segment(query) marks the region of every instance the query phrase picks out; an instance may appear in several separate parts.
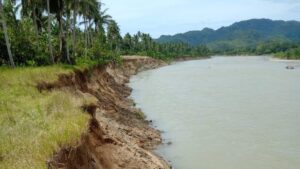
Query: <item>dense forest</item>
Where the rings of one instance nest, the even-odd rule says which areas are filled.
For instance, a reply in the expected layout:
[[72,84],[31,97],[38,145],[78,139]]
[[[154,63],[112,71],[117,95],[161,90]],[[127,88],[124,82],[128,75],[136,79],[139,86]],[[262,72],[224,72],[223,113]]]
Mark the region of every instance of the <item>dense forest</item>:
[[161,44],[157,43],[147,34],[139,32],[134,35],[126,34],[123,38],[120,34],[120,29],[118,25],[103,7],[102,2],[95,0],[47,0],[46,2],[39,0],[4,0],[0,2],[1,25],[0,32],[0,65],[46,65],[59,63],[70,64],[82,64],[101,63],[113,60],[119,60],[119,55],[131,54],[146,55],[162,59],[170,59],[175,57],[192,56],[206,56],[211,52],[203,45],[193,47],[184,43],[169,43]]
[[276,56],[280,56],[286,58],[300,58],[300,57],[297,53],[297,50],[299,54],[300,32],[300,22],[294,21],[275,21],[267,19],[253,19],[235,23],[227,27],[223,27],[219,29],[215,30],[208,28],[206,28],[201,31],[192,31],[181,34],[177,34],[173,36],[166,36],[164,35],[155,40],[160,43],[170,43],[181,42],[186,43],[192,46],[205,45],[215,54],[235,55],[238,54],[253,54],[257,55],[268,54],[276,54]]
[[258,19],[239,22],[227,27],[223,27],[217,30],[206,28],[201,31],[193,31],[173,36],[162,36],[156,40],[152,38],[149,34],[138,32],[134,35],[127,34],[122,38],[119,26],[107,12],[108,10],[103,8],[102,2],[95,0],[65,0],[44,1],[38,0],[4,0],[0,2],[0,16],[1,20],[0,35],[0,65],[22,66],[27,65],[33,66],[38,65],[47,65],[60,63],[67,64],[88,64],[103,63],[113,60],[120,60],[120,55],[145,55],[161,59],[171,59],[176,57],[193,56],[206,56],[214,54],[226,54],[230,55],[243,54],[276,54],[279,58],[299,59],[300,23],[295,21],[275,21],[264,19]]

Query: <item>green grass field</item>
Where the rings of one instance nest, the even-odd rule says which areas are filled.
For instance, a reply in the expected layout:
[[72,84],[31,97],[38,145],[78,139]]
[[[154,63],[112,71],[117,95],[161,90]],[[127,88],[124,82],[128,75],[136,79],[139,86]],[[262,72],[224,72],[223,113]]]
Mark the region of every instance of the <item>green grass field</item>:
[[58,74],[71,72],[73,68],[69,68],[62,66],[53,66],[49,67],[29,68],[20,68],[14,69],[4,68],[0,68],[0,169],[27,169],[35,168],[37,169],[46,168],[46,162],[53,154],[57,150],[62,146],[74,144],[80,137],[81,133],[85,130],[88,119],[88,115],[84,114],[79,107],[86,101],[82,98],[76,97],[72,93],[65,91],[45,91],[41,93],[35,87],[38,82],[43,81],[49,82],[57,80]]

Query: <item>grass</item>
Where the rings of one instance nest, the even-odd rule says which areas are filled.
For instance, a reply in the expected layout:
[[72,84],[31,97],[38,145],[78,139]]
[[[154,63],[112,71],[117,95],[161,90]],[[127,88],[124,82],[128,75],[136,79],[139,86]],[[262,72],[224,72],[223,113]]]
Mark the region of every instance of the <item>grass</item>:
[[79,107],[86,101],[82,98],[78,97],[71,93],[66,91],[39,92],[35,87],[38,82],[43,81],[49,82],[57,80],[58,74],[72,72],[72,67],[56,66],[32,68],[20,68],[12,69],[0,67],[0,169],[37,169],[46,168],[46,162],[53,154],[57,150],[63,145],[76,143],[81,134],[85,130],[88,118]]

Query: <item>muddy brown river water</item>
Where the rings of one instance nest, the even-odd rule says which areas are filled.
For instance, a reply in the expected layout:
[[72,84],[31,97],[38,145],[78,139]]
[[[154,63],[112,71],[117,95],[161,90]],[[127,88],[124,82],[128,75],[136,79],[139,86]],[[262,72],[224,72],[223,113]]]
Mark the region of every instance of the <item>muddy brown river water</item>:
[[147,116],[147,118],[153,120],[153,124],[163,131],[162,135],[166,143],[172,141],[172,145],[163,145],[156,150],[161,156],[170,161],[174,168],[179,169],[300,169],[300,67],[289,71],[285,67],[289,65],[300,65],[300,62],[293,62],[275,61],[268,57],[213,57],[212,59],[193,61],[181,62],[154,70],[143,72],[131,78],[130,86],[134,89],[131,96]]

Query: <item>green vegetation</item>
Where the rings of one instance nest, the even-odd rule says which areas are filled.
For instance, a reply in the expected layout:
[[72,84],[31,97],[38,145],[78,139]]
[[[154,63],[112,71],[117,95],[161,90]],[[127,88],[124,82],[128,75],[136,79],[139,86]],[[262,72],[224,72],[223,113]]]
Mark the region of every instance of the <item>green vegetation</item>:
[[296,60],[300,59],[300,46],[297,48],[293,48],[288,50],[284,52],[280,52],[275,54],[276,57],[283,59],[290,59],[294,60],[298,59]]
[[0,169],[15,168],[35,168],[37,169],[46,168],[46,160],[61,146],[67,144],[71,144],[76,142],[84,130],[88,120],[88,116],[83,113],[79,106],[89,101],[64,91],[39,92],[36,87],[37,82],[45,81],[50,82],[57,80],[57,75],[61,73],[69,73],[73,69],[62,66],[52,66],[50,67],[28,68],[18,68],[14,69],[4,68],[0,68],[0,139]]
[[[0,65],[23,66],[34,66],[47,65],[59,63],[70,64],[77,64],[104,63],[119,59],[120,54],[132,54],[147,55],[158,58],[165,59],[169,59],[178,56],[205,56],[209,55],[208,49],[203,46],[197,48],[181,43],[161,45],[157,43],[147,34],[139,33],[132,37],[128,34],[122,39],[118,25],[107,12],[103,7],[102,3],[96,0],[73,0],[75,1],[67,0],[48,0],[44,2],[40,0],[23,0],[17,1],[7,0],[1,1],[0,6],[0,17],[2,22],[0,30]],[[16,13],[20,12],[20,16]]]
[[[101,63],[117,59],[118,52],[110,47],[105,35],[120,36],[118,31],[112,32],[117,25],[110,16],[106,14],[106,10],[102,10],[102,4],[96,0],[70,1],[55,0],[53,1],[47,0],[47,3],[39,0],[30,1],[26,0],[16,1],[4,0],[3,5],[1,0],[0,6],[2,22],[0,30],[0,47],[2,52],[0,54],[0,65],[20,66],[25,65],[33,66],[40,65],[46,65],[58,63],[68,64],[97,62]],[[18,17],[17,12],[20,12],[22,16]],[[108,26],[107,30],[103,29]]]
[[126,34],[122,42],[121,49],[121,54],[124,55],[140,55],[149,56],[160,59],[173,59],[177,57],[198,57],[209,56],[211,53],[209,49],[205,46],[204,45],[200,45],[196,47],[191,47],[190,45],[183,43],[169,43],[161,44],[157,43],[153,40],[149,34],[138,32],[138,33],[132,36],[130,34]]
[[[118,25],[107,12],[100,1],[94,0],[48,0],[44,1],[38,0],[0,0],[0,111],[0,168],[46,168],[46,160],[62,145],[75,143],[85,129],[88,117],[78,107],[90,101],[66,91],[39,92],[35,86],[40,81],[51,82],[57,80],[58,74],[71,72],[76,65],[87,67],[96,64],[104,64],[112,61],[116,62],[120,61],[120,55],[142,55],[167,60],[171,60],[177,57],[195,57],[208,56],[214,54],[276,54],[277,57],[289,59],[300,59],[300,49],[298,42],[300,42],[300,22],[290,22],[263,20],[253,20],[236,23],[229,27],[220,29],[215,31],[207,28],[201,31],[195,31],[173,36],[163,36],[155,41],[149,34],[138,32],[134,35],[126,34],[123,38],[120,34],[120,29]],[[143,112],[139,112],[138,116],[144,118]],[[8,66],[17,67],[11,70]]]
[[[42,81],[49,82],[57,80],[58,74],[71,72],[76,65],[87,67],[96,64],[102,64],[113,61],[120,62],[120,55],[147,55],[155,58],[166,59],[172,59],[176,57],[193,56],[207,56],[211,53],[208,48],[204,46],[192,47],[183,43],[158,44],[149,35],[140,32],[132,36],[128,34],[123,38],[120,34],[119,26],[103,8],[102,3],[96,0],[48,0],[44,1],[38,0],[22,0],[18,1],[8,0],[0,0],[0,126],[0,169],[15,168],[46,168],[46,160],[50,158],[53,153],[65,144],[69,145],[76,142],[85,128],[88,118],[79,107],[90,101],[66,91],[59,90],[50,92],[45,91],[39,92],[36,87],[37,83]],[[144,118],[143,113],[138,113],[139,117]],[[16,67],[15,69],[11,69],[7,66]]]
[[278,40],[269,40],[271,41],[267,41],[259,43],[256,46],[244,48],[243,47],[239,48],[227,48],[227,50],[224,46],[223,50],[214,51],[215,54],[234,55],[273,55],[278,56],[275,54],[280,53],[284,53],[289,50],[299,47],[299,44],[294,42]]
[[166,43],[175,43],[182,42],[188,44],[192,46],[202,45],[206,45],[210,50],[214,54],[237,55],[245,54],[246,55],[254,55],[273,54],[280,53],[275,56],[287,55],[283,58],[299,58],[296,48],[300,46],[300,22],[294,21],[274,21],[266,19],[253,19],[249,20],[235,23],[232,25],[227,27],[223,27],[217,30],[206,28],[201,31],[191,31],[183,34],[179,34],[172,36],[162,36],[158,39],[156,41],[163,44]]

